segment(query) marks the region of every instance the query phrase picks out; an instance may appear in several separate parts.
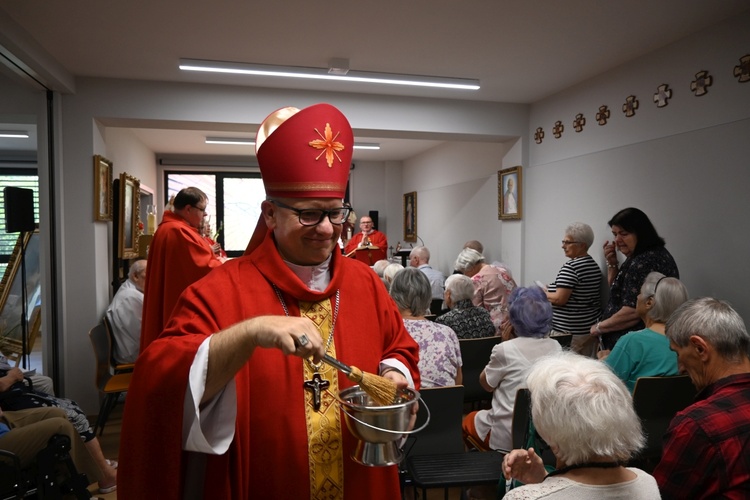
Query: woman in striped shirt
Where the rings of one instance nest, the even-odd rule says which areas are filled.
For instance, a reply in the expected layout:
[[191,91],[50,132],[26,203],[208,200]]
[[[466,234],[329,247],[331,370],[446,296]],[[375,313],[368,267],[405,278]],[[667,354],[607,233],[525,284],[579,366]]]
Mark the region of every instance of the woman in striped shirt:
[[553,333],[572,333],[571,350],[587,356],[596,357],[598,338],[589,334],[590,329],[599,319],[601,312],[601,288],[603,281],[603,275],[598,265],[588,253],[588,250],[593,243],[594,235],[592,228],[588,225],[580,222],[574,222],[567,227],[562,242],[562,248],[569,259],[561,268],[554,283],[547,287],[546,295],[553,306]]

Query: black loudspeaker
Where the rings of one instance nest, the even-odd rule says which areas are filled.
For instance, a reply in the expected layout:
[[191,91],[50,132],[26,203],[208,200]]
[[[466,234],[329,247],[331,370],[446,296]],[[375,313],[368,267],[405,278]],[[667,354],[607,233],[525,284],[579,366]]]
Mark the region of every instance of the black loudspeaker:
[[369,211],[369,217],[372,219],[373,223],[373,228],[377,231],[379,226],[378,215],[378,211]]
[[14,187],[4,187],[4,202],[6,233],[25,232],[30,232],[35,230],[33,197],[33,190],[29,189]]

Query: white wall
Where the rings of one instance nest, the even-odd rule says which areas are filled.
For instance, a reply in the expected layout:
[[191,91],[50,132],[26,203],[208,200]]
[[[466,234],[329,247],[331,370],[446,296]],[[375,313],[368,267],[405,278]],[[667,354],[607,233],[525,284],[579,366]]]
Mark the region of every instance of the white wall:
[[501,253],[504,225],[497,217],[498,209],[497,171],[503,168],[503,159],[513,143],[450,142],[443,144],[404,162],[402,189],[404,193],[417,191],[417,232],[431,252],[431,265],[447,275],[452,273],[455,260],[465,242],[474,239],[480,240],[485,246],[485,255],[488,261],[505,259]]
[[[530,144],[529,165],[525,172],[525,252],[524,271],[527,283],[534,279],[552,280],[565,259],[559,245],[566,224],[578,220],[591,224],[597,236],[591,254],[603,265],[602,244],[610,235],[606,222],[619,210],[632,205],[647,212],[677,262],[683,279],[692,296],[710,295],[729,300],[746,319],[750,320],[750,304],[743,284],[750,278],[746,258],[750,244],[745,193],[750,186],[750,83],[739,83],[731,72],[748,50],[747,35],[750,31],[750,15],[694,36],[532,106],[529,134],[539,125],[546,129],[543,144]],[[709,70],[715,79],[707,95],[696,97],[690,92],[690,83],[699,70]],[[667,108],[657,108],[651,98],[660,84],[667,83],[675,90]],[[619,108],[631,93],[637,96],[641,104],[634,117],[626,118]],[[605,126],[596,125],[593,113],[605,103],[611,108],[611,122]],[[572,118],[581,111],[586,115],[587,125],[580,134],[572,131]],[[567,128],[561,139],[552,138],[551,127],[556,120],[562,120]]]

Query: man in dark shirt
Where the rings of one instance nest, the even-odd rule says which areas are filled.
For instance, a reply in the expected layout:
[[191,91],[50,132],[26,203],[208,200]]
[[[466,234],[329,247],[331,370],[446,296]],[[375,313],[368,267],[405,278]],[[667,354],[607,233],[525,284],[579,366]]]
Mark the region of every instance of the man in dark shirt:
[[687,372],[698,391],[695,403],[677,414],[671,422],[664,439],[664,450],[662,458],[653,474],[657,481],[663,498],[750,498],[750,454],[747,449],[750,442],[750,339],[743,320],[727,303],[711,298],[702,298],[686,302],[671,316],[666,326],[666,334],[670,341],[670,348],[677,353],[680,372]]

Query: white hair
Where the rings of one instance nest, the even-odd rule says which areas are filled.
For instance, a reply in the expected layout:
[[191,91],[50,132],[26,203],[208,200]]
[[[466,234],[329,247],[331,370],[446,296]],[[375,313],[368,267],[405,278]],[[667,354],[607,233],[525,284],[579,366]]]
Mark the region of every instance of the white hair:
[[384,279],[390,284],[397,273],[404,268],[401,264],[391,263],[384,269],[383,274]]
[[651,272],[646,277],[640,291],[644,300],[653,297],[654,299],[654,304],[647,314],[650,319],[657,322],[664,323],[668,320],[671,315],[680,305],[688,300],[688,291],[684,284],[677,278],[667,277],[661,273],[657,272]]
[[376,261],[373,265],[372,267],[376,274],[382,278],[385,268],[391,263],[386,259],[381,259],[383,260]]
[[565,230],[565,235],[571,237],[575,241],[585,244],[587,249],[589,249],[593,243],[594,239],[594,233],[592,228],[587,224],[580,222],[573,222]]
[[471,278],[461,274],[452,274],[445,280],[445,287],[451,294],[451,300],[455,303],[463,300],[472,299],[474,294],[474,285]]
[[645,438],[629,392],[623,382],[602,362],[570,352],[564,352],[542,358],[532,367],[527,380],[531,395],[532,415],[533,423],[540,434],[553,449],[557,458],[569,465],[578,464],[597,458],[607,458],[624,463],[645,445]]
[[460,272],[465,273],[466,270],[485,260],[483,255],[475,250],[470,248],[464,248],[459,254],[453,267]]

